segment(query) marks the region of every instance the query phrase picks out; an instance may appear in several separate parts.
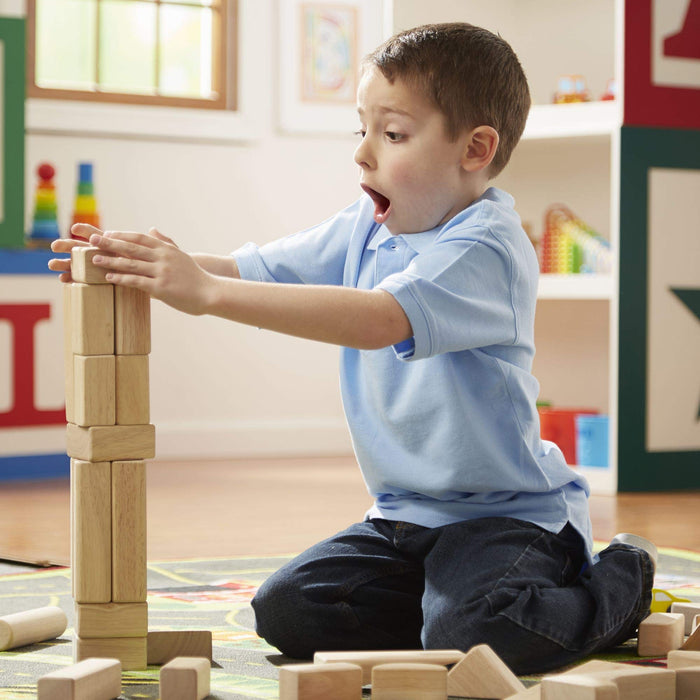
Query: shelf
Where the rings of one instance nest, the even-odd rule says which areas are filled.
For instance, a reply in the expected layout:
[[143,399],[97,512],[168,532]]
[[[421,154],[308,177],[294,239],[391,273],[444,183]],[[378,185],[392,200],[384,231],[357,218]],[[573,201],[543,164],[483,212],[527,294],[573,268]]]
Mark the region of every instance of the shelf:
[[541,274],[539,279],[538,294],[538,299],[563,300],[610,300],[613,296],[613,279],[611,275],[589,274],[548,274]]
[[48,269],[48,261],[58,255],[49,250],[41,249],[0,249],[0,275],[54,275],[58,274]]
[[603,136],[610,136],[621,126],[622,120],[620,102],[614,100],[593,102],[543,105],[534,105],[531,109],[522,139],[541,139]]

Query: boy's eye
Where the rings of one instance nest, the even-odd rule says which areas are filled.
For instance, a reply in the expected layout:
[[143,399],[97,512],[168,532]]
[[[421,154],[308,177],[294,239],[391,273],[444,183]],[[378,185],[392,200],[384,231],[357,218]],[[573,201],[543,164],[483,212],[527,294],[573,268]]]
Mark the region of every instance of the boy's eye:
[[402,140],[403,139],[403,135],[396,132],[391,131],[387,131],[386,130],[385,135],[390,142],[397,142]]
[[355,135],[364,138],[366,134],[366,131],[362,129],[359,130],[354,132]]

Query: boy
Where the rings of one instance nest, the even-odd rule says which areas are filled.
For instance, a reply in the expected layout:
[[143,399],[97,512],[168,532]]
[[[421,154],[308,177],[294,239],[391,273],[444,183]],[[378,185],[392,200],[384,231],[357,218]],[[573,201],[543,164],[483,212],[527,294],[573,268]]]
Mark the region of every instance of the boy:
[[[523,131],[531,100],[524,73],[510,46],[496,35],[465,23],[419,27],[392,38],[365,59],[358,95],[361,140],[356,152],[364,197],[321,225],[260,248],[250,243],[228,257],[185,254],[162,234],[100,233],[86,226],[75,230],[111,255],[95,257],[113,283],[139,288],[187,313],[211,315],[342,346],[341,381],[343,402],[358,461],[375,503],[362,522],[311,548],[267,579],[253,601],[258,633],[288,656],[308,659],[317,649],[462,648],[486,642],[518,673],[546,671],[630,637],[649,610],[654,563],[648,542],[614,541],[593,565],[585,479],[568,468],[557,446],[540,441],[535,401],[539,389],[531,370],[538,265],[509,195],[487,184],[505,166]],[[60,241],[53,250],[66,250],[70,244]],[[66,263],[53,262],[53,269],[67,270]]]

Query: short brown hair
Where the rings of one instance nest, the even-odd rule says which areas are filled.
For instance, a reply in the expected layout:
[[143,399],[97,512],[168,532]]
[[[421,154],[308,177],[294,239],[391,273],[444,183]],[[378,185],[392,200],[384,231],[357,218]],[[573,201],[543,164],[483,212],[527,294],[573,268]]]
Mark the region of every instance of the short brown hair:
[[504,168],[523,132],[530,106],[530,96],[525,74],[515,53],[505,40],[489,31],[466,23],[446,23],[425,25],[401,32],[386,41],[364,59],[362,68],[376,66],[391,84],[398,78],[423,92],[445,116],[448,137],[454,140],[464,131],[481,125],[492,126],[499,133],[499,146],[490,167],[490,176],[494,177]]

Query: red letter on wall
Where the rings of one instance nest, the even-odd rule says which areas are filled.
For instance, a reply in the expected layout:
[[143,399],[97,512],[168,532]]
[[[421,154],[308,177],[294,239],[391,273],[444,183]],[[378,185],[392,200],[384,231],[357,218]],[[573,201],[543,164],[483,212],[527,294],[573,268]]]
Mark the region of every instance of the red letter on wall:
[[9,321],[13,330],[12,377],[12,402],[10,410],[0,414],[0,427],[19,427],[65,423],[65,409],[45,410],[37,409],[34,404],[34,377],[35,373],[34,328],[39,321],[50,317],[50,304],[0,304],[0,318]]

